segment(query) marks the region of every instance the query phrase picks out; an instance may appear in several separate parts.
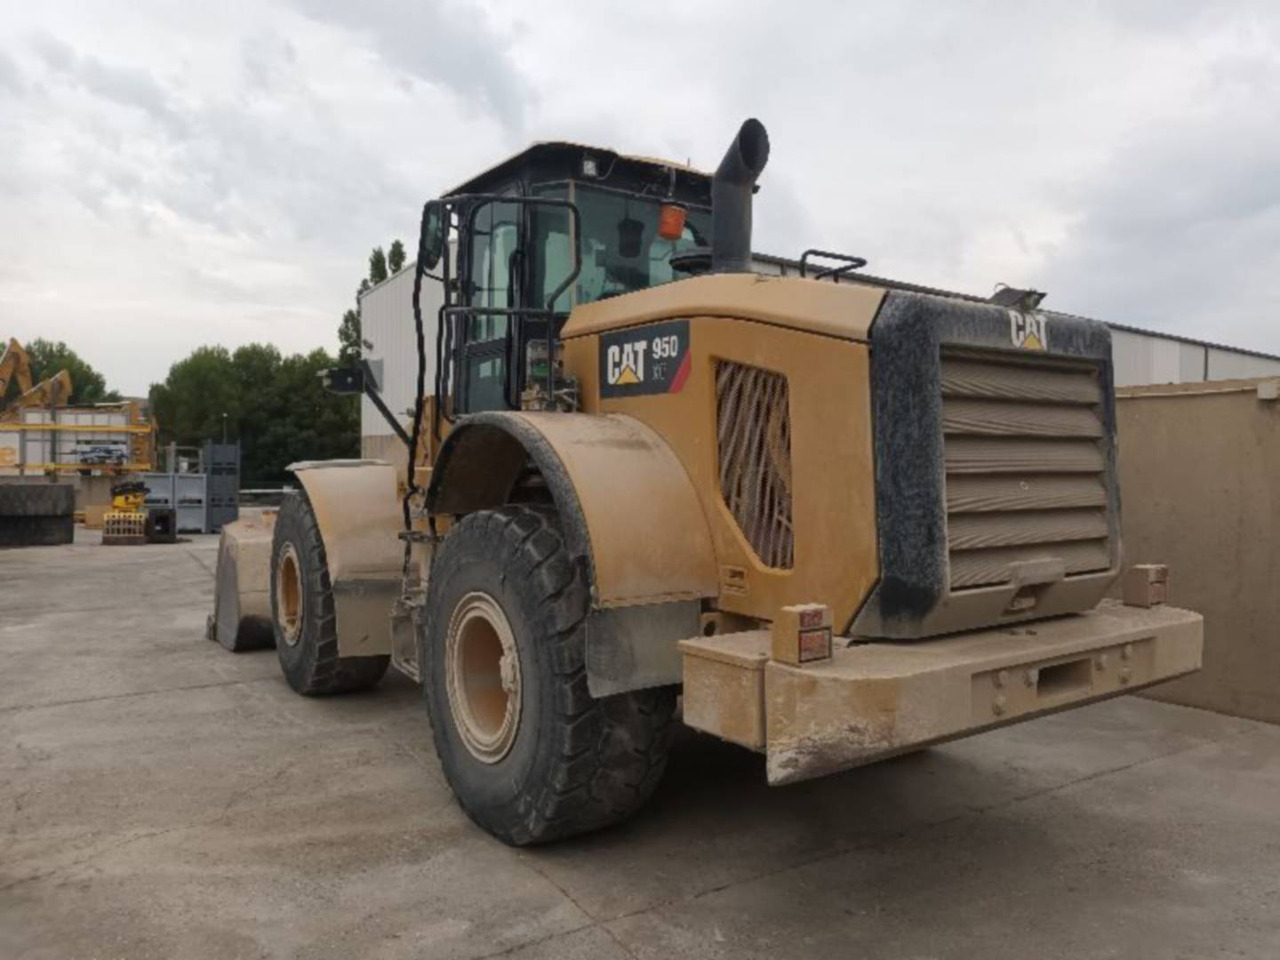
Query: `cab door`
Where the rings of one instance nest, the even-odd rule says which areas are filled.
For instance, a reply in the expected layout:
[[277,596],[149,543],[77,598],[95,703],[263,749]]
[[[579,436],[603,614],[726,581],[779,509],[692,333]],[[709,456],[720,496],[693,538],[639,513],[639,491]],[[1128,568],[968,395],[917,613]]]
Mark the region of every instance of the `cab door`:
[[460,316],[457,381],[460,413],[509,409],[508,390],[510,375],[508,360],[513,318],[509,312],[520,305],[520,278],[522,273],[521,226],[521,205],[487,200],[473,212],[472,228],[467,253],[465,289],[466,304],[474,309]]

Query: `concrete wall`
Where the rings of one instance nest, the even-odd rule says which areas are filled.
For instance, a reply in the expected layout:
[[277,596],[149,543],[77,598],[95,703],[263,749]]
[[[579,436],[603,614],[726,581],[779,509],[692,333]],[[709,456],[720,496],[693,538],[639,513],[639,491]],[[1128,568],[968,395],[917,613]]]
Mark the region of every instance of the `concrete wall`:
[[1206,642],[1203,671],[1157,688],[1149,694],[1158,699],[1280,723],[1280,480],[1280,402],[1259,399],[1257,380],[1119,390],[1117,408],[1125,563],[1167,563],[1170,567],[1170,603],[1200,611],[1206,617]]

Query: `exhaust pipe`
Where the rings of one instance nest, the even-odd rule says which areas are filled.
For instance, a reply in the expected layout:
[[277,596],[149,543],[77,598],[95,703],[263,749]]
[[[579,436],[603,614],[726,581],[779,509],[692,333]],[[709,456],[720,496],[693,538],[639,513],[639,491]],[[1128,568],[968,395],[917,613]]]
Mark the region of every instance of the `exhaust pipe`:
[[767,163],[770,146],[766,129],[760,121],[753,118],[745,121],[727,151],[714,175],[711,186],[712,210],[711,268],[713,273],[751,272],[751,249],[753,193],[757,179]]

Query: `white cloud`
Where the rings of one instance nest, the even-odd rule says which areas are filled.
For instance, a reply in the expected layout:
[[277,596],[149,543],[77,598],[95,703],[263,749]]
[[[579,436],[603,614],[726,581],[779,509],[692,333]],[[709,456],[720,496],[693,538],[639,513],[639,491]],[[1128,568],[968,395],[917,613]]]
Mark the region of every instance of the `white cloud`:
[[1280,352],[1280,335],[1269,316],[1280,304],[1280,15],[1269,4],[902,3],[614,3],[384,0],[374,5],[308,0],[197,6],[144,0],[126,6],[50,4],[8,10],[0,30],[0,334],[65,339],[126,391],[139,392],[199,343],[269,340],[290,351],[330,345],[371,246],[414,235],[420,202],[533,139],[572,138],[714,166],[741,118],[756,114],[769,125],[774,150],[757,203],[757,248],[792,255],[810,245],[867,255],[877,273],[985,294],[999,281],[1043,286],[1057,308]]

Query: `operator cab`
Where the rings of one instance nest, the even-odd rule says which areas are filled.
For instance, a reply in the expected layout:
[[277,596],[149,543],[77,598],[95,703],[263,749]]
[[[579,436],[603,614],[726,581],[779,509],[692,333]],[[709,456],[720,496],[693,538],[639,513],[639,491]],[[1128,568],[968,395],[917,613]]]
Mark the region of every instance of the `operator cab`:
[[[445,296],[436,337],[440,364],[435,387],[436,409],[457,414],[556,405],[559,331],[573,306],[671,282],[681,276],[672,260],[708,246],[711,235],[711,176],[687,166],[563,142],[537,144],[452,190],[424,211],[421,265],[444,284]],[[450,264],[450,237],[456,244],[456,264]]]

